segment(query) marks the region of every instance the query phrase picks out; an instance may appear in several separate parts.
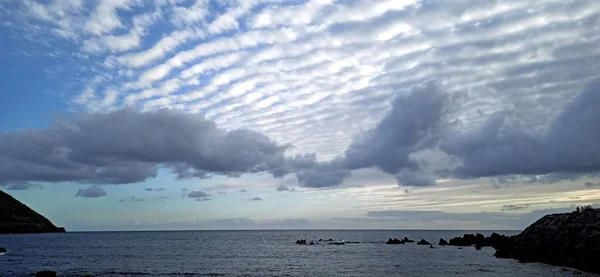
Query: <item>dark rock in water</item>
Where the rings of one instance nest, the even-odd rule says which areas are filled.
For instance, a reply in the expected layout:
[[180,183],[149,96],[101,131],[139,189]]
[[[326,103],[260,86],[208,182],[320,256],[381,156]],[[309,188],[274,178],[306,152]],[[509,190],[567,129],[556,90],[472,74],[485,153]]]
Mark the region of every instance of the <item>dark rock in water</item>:
[[4,253],[8,251],[4,248],[0,247],[0,253]]
[[297,239],[296,244],[302,245],[306,245],[307,243],[306,239],[301,239],[299,240],[298,241]]
[[53,271],[43,270],[45,271],[40,271],[36,273],[35,277],[57,277],[57,273]]
[[404,244],[406,243],[402,240],[400,240],[396,238],[392,239],[390,237],[386,243],[387,244]]
[[406,237],[405,236],[402,240],[403,242],[408,243],[413,243],[416,241],[412,240],[411,240]]
[[448,244],[448,243],[445,239],[441,238],[439,241],[438,245],[443,246],[449,245]]
[[315,245],[314,241],[312,241],[308,244],[311,245]]
[[497,247],[495,256],[501,258],[513,258],[525,262],[542,262],[554,265],[564,266],[595,273],[600,273],[600,264],[597,259],[600,255],[600,209],[594,209],[587,207],[578,212],[546,215],[531,225],[518,235],[514,236]]
[[416,243],[419,245],[432,245],[432,244],[424,239],[422,239],[418,242]]
[[429,248],[434,249],[432,248],[436,248],[432,245],[430,245]]
[[482,244],[476,244],[475,247],[476,250],[481,250],[482,248]]
[[496,233],[492,233],[491,237],[486,237],[480,233],[474,234],[476,235],[470,234],[464,234],[463,237],[455,237],[449,241],[448,245],[457,246],[467,246],[478,245],[481,247],[488,247],[490,246],[495,247],[502,244],[511,239],[507,236],[501,235]]
[[0,190],[0,234],[21,233],[58,233],[65,232],[65,228],[60,228],[55,226],[47,219],[20,202],[11,196]]
[[361,242],[355,241],[347,241],[344,243],[349,244],[358,244]]
[[458,247],[458,249],[463,249],[463,247]]
[[345,245],[345,242],[330,242],[327,244],[332,245]]

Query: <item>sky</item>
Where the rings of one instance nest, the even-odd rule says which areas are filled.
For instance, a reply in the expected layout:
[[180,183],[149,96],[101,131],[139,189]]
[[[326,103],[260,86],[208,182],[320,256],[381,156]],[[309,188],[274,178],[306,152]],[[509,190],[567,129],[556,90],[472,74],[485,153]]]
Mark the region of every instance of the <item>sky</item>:
[[439,0],[324,0],[302,1],[273,0],[0,0],[0,188],[70,231],[117,230],[246,229],[522,229],[544,214],[573,210],[575,206],[600,204],[600,2],[595,0]]

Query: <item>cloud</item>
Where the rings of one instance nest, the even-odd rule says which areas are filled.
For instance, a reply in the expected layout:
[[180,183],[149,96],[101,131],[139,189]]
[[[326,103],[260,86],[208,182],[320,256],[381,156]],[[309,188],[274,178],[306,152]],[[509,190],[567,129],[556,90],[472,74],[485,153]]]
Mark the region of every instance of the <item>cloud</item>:
[[263,201],[263,199],[259,197],[254,197],[246,200],[249,201],[254,201],[252,202],[259,201]]
[[530,204],[520,204],[516,205],[513,204],[509,205],[503,205],[501,209],[501,210],[506,211],[519,210],[524,209],[530,206],[528,205]]
[[585,182],[584,185],[589,188],[594,187],[598,187],[600,186],[600,182]]
[[164,191],[165,189],[161,187],[158,188],[153,191]]
[[32,185],[28,183],[22,182],[20,183],[16,183],[12,184],[7,187],[7,190],[28,190]]
[[145,188],[145,191],[152,191],[155,189],[151,188]]
[[162,166],[172,169],[179,178],[204,177],[206,172],[234,176],[244,173],[260,172],[280,167],[284,160],[283,154],[289,145],[280,145],[258,132],[241,129],[227,131],[217,127],[214,122],[205,119],[198,115],[172,110],[164,110],[149,112],[141,112],[129,109],[105,113],[85,114],[77,114],[65,119],[55,119],[52,125],[46,129],[29,129],[0,134],[0,183],[9,183],[33,181],[46,182],[85,182],[97,184],[123,184],[140,182],[156,176],[158,168]]
[[276,191],[281,192],[287,191],[289,192],[293,192],[296,190],[285,185],[280,185],[276,187]]
[[187,195],[188,198],[193,198],[197,201],[208,201],[212,200],[212,196],[209,194],[205,192],[201,191],[190,191]]
[[107,195],[106,191],[100,186],[96,185],[92,185],[84,189],[79,189],[75,196],[78,197],[91,198],[95,198],[102,197]]
[[247,189],[240,189],[239,192],[247,192]]
[[580,93],[576,94],[574,98],[563,106],[559,113],[550,121],[547,127],[541,130],[533,130],[525,126],[520,126],[514,122],[504,113],[498,113],[491,117],[480,127],[463,133],[455,132],[448,135],[441,148],[450,155],[460,159],[462,165],[454,170],[454,174],[459,177],[464,178],[511,175],[534,175],[555,174],[554,177],[561,176],[572,179],[582,175],[600,172],[600,146],[596,141],[600,136],[600,130],[596,125],[600,118],[600,81],[593,81],[586,85]]

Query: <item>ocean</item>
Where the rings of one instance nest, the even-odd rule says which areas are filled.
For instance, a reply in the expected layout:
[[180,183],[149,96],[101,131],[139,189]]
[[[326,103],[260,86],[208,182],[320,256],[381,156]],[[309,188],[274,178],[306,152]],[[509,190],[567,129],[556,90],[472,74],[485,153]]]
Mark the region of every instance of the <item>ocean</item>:
[[[513,259],[496,259],[492,248],[484,248],[478,251],[471,247],[458,248],[450,246],[442,247],[436,245],[441,237],[447,239],[476,231],[405,231],[375,230],[306,230],[262,231],[171,231],[149,232],[76,232],[54,234],[0,235],[0,246],[9,249],[7,253],[0,256],[0,276],[32,276],[39,270],[54,270],[61,276],[146,276],[150,277],[169,276],[512,276],[572,276],[576,271],[537,263],[522,264]],[[385,245],[388,238],[401,238],[406,237],[416,240],[423,238],[434,244],[435,248],[413,244],[399,245]],[[295,245],[297,239],[315,240],[356,241],[360,244],[330,245],[326,244],[312,245]],[[497,231],[502,234],[513,235],[519,232]],[[489,235],[492,231],[483,231],[483,235]]]

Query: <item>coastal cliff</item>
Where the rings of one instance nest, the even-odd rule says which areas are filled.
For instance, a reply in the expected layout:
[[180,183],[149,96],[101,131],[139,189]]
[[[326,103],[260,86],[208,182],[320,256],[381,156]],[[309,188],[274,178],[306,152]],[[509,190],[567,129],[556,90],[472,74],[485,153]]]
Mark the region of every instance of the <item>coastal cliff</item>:
[[546,215],[531,225],[518,235],[512,237],[504,243],[496,247],[496,258],[514,258],[522,262],[541,262],[553,265],[565,266],[600,274],[600,264],[597,259],[600,255],[600,209],[593,209],[589,206],[571,213],[555,214]]
[[66,232],[64,228],[57,227],[44,217],[11,196],[0,190],[0,234],[35,233],[59,233]]

